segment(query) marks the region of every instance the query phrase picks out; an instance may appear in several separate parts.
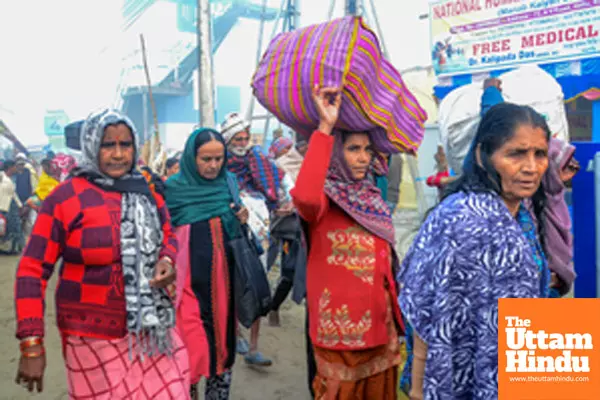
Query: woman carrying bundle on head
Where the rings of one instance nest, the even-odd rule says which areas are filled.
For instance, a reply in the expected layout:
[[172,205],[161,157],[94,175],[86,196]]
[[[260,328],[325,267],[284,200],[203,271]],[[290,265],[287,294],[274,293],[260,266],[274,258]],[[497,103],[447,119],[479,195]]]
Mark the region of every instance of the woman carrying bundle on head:
[[313,345],[317,368],[317,375],[313,382],[316,399],[397,399],[398,367],[402,361],[398,337],[404,332],[397,300],[397,289],[394,277],[394,266],[397,262],[394,252],[394,231],[390,210],[370,177],[373,172],[373,146],[368,133],[334,131],[341,104],[341,91],[336,88],[315,88],[313,98],[320,119],[318,130],[313,133],[292,197],[300,215],[308,223],[309,249],[307,268],[307,298],[310,337]]

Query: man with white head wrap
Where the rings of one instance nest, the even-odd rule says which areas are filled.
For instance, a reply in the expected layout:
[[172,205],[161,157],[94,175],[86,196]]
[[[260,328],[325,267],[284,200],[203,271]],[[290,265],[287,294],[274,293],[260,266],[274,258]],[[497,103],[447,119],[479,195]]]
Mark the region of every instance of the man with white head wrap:
[[[288,179],[284,179],[284,172],[275,165],[274,161],[269,159],[262,151],[259,146],[250,146],[250,123],[242,118],[238,113],[231,113],[226,116],[221,126],[221,132],[227,144],[227,149],[231,155],[228,161],[228,170],[236,175],[240,189],[240,195],[242,202],[249,211],[249,217],[248,224],[261,243],[265,252],[262,259],[266,269],[266,255],[269,243],[270,214],[283,215],[292,213],[291,197],[288,192],[294,184]],[[258,338],[260,326],[260,319],[252,326],[251,333],[250,348],[245,360],[250,365],[268,366],[272,364],[271,360],[264,358],[258,350]]]

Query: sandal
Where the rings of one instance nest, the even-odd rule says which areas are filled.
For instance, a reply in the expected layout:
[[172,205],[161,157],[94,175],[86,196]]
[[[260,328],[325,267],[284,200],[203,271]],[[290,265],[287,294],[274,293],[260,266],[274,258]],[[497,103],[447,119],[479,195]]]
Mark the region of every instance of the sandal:
[[266,358],[259,352],[256,352],[246,355],[245,360],[246,364],[250,365],[255,366],[267,367],[272,365],[272,361],[270,359]]

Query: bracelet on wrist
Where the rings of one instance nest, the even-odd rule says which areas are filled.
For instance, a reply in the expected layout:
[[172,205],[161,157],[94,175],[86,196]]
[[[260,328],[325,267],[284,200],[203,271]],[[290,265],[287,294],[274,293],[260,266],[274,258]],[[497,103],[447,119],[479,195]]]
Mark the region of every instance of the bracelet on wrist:
[[42,348],[40,351],[33,352],[29,352],[23,351],[21,353],[24,358],[37,358],[43,356],[45,353],[45,349]]
[[20,344],[20,350],[23,352],[25,349],[30,348],[36,346],[43,346],[43,338],[39,337],[30,337],[32,338],[23,339]]
[[167,256],[163,256],[160,260],[160,261],[164,261],[168,262],[171,266],[174,266],[174,262],[171,257]]

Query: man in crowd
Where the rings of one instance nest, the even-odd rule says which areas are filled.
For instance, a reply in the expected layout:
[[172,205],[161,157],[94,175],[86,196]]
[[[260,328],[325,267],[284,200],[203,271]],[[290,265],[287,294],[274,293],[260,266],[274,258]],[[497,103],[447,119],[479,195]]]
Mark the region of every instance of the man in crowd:
[[[249,211],[248,225],[256,236],[264,250],[262,261],[265,268],[267,263],[266,256],[270,242],[269,233],[271,214],[282,216],[291,214],[293,209],[289,192],[291,185],[284,179],[284,173],[262,151],[259,146],[250,146],[250,123],[246,121],[237,113],[227,115],[221,127],[221,132],[226,142],[229,154],[228,167],[229,171],[236,175],[240,190],[241,201]],[[264,357],[258,350],[258,340],[261,320],[257,320],[251,329],[250,345],[245,360],[248,365],[270,366],[272,361]],[[244,340],[240,340],[238,350],[244,354],[247,345]]]

